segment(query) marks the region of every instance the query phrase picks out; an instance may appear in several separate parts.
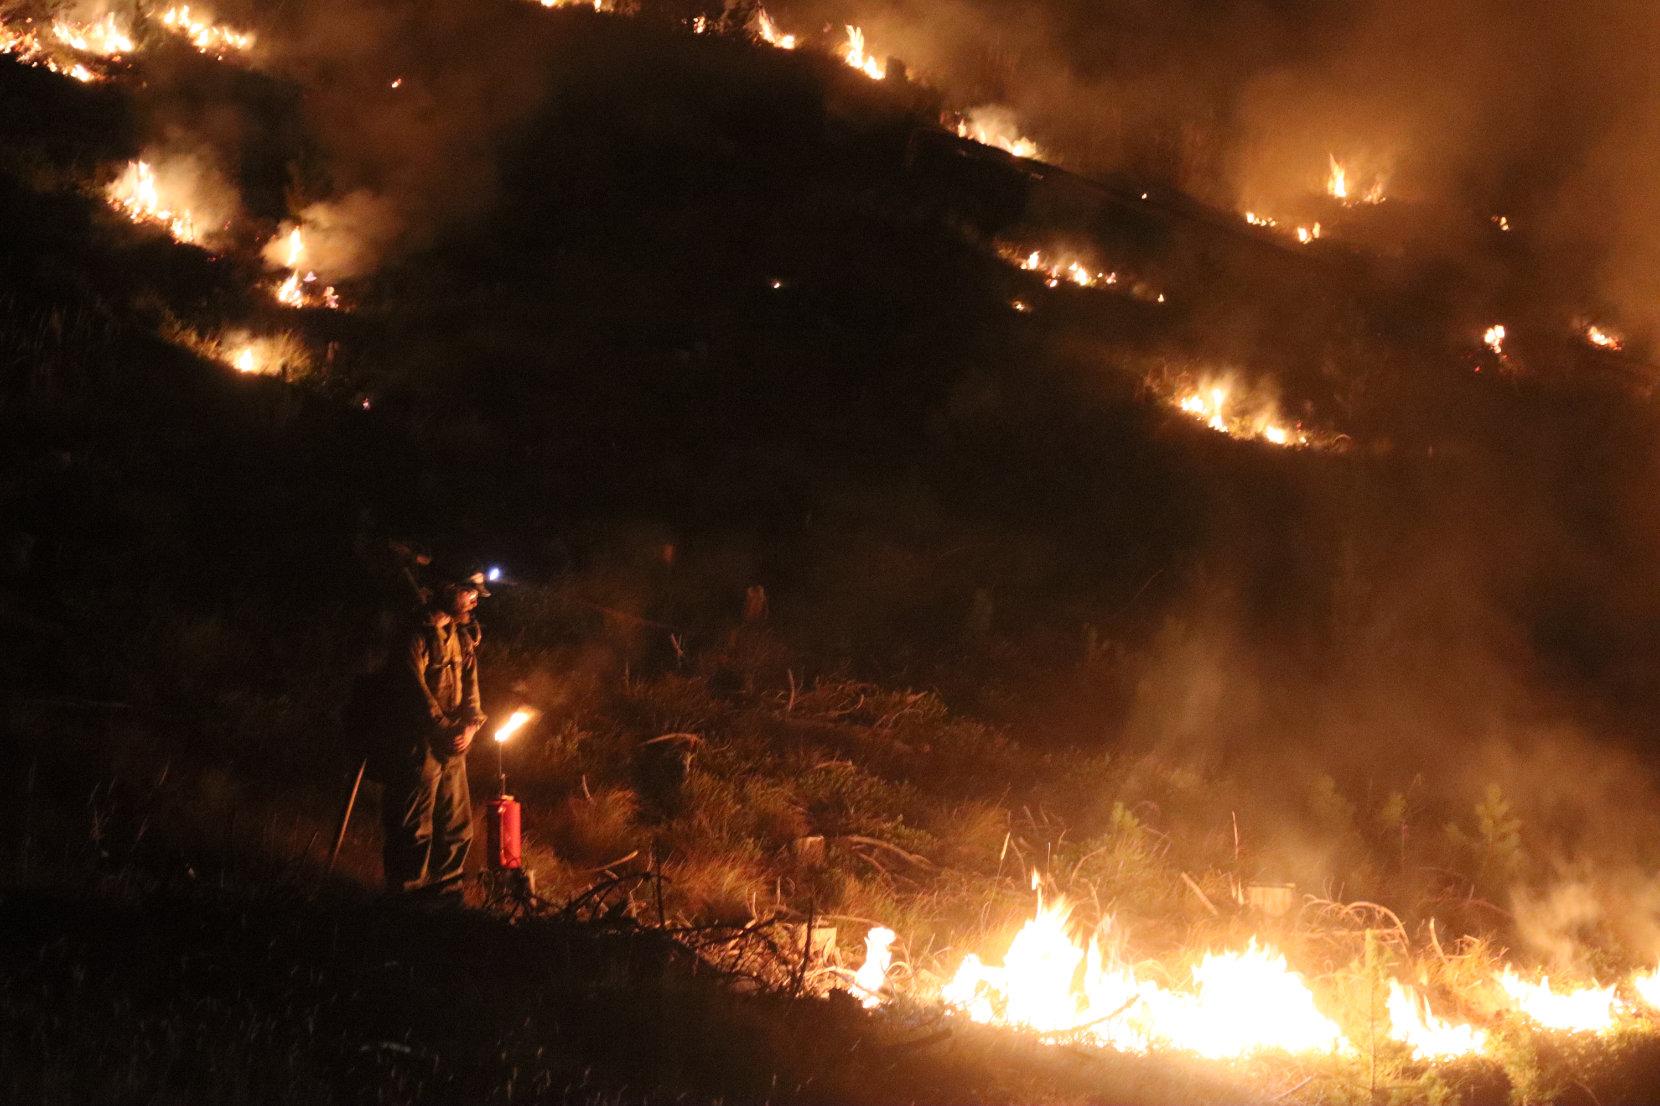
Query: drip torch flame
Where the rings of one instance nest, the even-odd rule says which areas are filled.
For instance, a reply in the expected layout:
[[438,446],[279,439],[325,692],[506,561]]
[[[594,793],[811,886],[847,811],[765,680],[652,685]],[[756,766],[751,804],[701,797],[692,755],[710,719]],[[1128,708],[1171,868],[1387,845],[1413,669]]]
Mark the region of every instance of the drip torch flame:
[[873,55],[867,52],[864,32],[859,26],[845,25],[847,41],[844,47],[844,59],[850,67],[863,73],[872,80],[883,80],[886,75],[886,66]]
[[499,743],[504,743],[527,724],[535,718],[535,712],[527,708],[521,708],[514,711],[502,725],[497,728],[494,734],[494,740]]
[[1507,332],[1505,326],[1501,324],[1493,324],[1484,331],[1482,338],[1483,344],[1497,356],[1504,357],[1504,352],[1503,346],[1507,336]]
[[896,931],[884,926],[877,926],[867,931],[864,961],[852,979],[851,990],[865,1008],[874,1008],[882,1003],[881,992],[886,983],[887,974],[892,964],[891,946],[897,936]]

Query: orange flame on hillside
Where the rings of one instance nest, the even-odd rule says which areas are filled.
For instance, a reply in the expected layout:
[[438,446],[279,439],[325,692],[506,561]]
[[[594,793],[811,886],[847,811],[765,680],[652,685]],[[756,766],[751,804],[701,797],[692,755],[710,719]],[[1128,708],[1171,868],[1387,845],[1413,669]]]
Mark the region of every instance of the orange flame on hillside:
[[164,203],[153,166],[145,160],[136,160],[129,163],[122,175],[107,188],[106,197],[109,203],[135,223],[162,226],[175,239],[184,243],[200,243],[201,237],[191,212],[171,202]]
[[[62,56],[63,44],[59,42],[48,43],[31,28],[11,26],[0,20],[0,55],[9,56],[24,65],[43,69],[88,84],[103,78],[78,60]],[[25,20],[25,24],[32,24],[33,20]]]
[[794,50],[799,43],[796,34],[782,34],[764,9],[758,7],[755,21],[757,35],[767,44],[783,50]]
[[58,41],[74,50],[99,57],[114,58],[133,52],[137,47],[129,32],[120,23],[112,11],[102,19],[91,23],[83,23],[61,18],[53,21],[52,30]]
[[1310,446],[1316,444],[1310,433],[1282,419],[1272,403],[1236,398],[1232,385],[1223,380],[1214,380],[1178,393],[1173,400],[1176,408],[1215,431],[1244,440],[1260,440],[1276,446]]
[[292,308],[318,307],[337,309],[341,306],[338,294],[332,285],[317,286],[321,283],[315,271],[301,269],[307,255],[301,230],[297,225],[285,236],[286,253],[283,267],[290,270],[289,275],[272,289],[278,303]]
[[1622,337],[1611,331],[1594,324],[1587,326],[1584,333],[1586,341],[1595,347],[1612,351],[1619,351],[1623,346],[1624,342]]
[[1482,341],[1487,348],[1498,357],[1504,357],[1504,343],[1507,337],[1507,328],[1501,324],[1493,324],[1483,332]]
[[841,51],[846,64],[873,80],[884,80],[887,74],[886,65],[877,59],[875,55],[867,50],[865,35],[860,27],[852,25],[845,25],[847,39]]
[[1326,184],[1326,191],[1330,196],[1346,206],[1358,203],[1373,205],[1380,204],[1386,199],[1383,180],[1376,180],[1366,192],[1357,196],[1351,196],[1347,169],[1332,156],[1328,154],[1329,171]]
[[999,149],[1019,158],[1035,159],[1043,156],[1037,144],[1019,133],[1012,116],[1002,109],[992,108],[975,108],[957,120],[954,129],[957,136]]
[[225,25],[216,23],[209,18],[192,14],[190,4],[170,6],[161,16],[161,23],[164,28],[187,39],[198,52],[222,57],[225,51],[246,52],[252,48],[255,39],[251,33],[238,31]]

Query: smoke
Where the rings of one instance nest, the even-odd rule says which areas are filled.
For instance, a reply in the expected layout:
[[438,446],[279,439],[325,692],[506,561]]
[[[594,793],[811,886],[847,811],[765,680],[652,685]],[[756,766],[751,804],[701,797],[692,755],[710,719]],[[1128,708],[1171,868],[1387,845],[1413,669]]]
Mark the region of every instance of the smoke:
[[392,254],[406,232],[407,220],[396,204],[384,197],[360,190],[337,200],[317,201],[300,210],[297,219],[283,224],[277,236],[265,245],[262,257],[276,268],[290,267],[289,233],[296,228],[301,232],[304,250],[295,267],[317,271],[328,280],[345,280],[371,273],[382,257]]
[[[1647,73],[1660,36],[1660,10],[1637,0],[1595,0],[1568,10],[1548,0],[1405,0],[1334,4],[1311,0],[1125,0],[1107,7],[1057,0],[1012,6],[992,0],[892,1],[858,11],[875,49],[900,56],[957,104],[1004,104],[1047,156],[1090,173],[1123,170],[1168,182],[1227,207],[1273,211],[1320,192],[1333,154],[1365,181],[1386,180],[1391,197],[1428,207],[1420,240],[1453,254],[1481,234],[1488,216],[1504,212],[1531,240],[1537,271],[1615,309],[1634,325],[1652,325],[1660,307],[1660,232],[1650,214],[1660,196],[1660,95]],[[829,23],[835,16],[828,1],[807,6]]]

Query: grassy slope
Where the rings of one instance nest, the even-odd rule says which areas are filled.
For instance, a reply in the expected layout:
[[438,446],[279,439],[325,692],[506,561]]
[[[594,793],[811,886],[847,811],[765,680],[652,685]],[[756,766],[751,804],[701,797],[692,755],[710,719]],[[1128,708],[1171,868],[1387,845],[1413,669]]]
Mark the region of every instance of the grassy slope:
[[[902,172],[906,116],[837,68],[585,17],[563,20],[565,85],[503,148],[501,204],[392,267],[357,317],[294,324],[346,350],[335,372],[300,389],[228,376],[152,339],[161,305],[196,322],[261,316],[246,260],[213,261],[124,231],[60,186],[139,145],[118,95],[7,67],[7,241],[6,353],[32,373],[10,384],[8,518],[37,541],[9,578],[3,616],[39,642],[9,685],[8,734],[29,751],[6,860],[27,878],[61,866],[161,881],[139,905],[15,903],[37,917],[87,912],[100,923],[61,971],[169,924],[178,881],[310,881],[343,761],[330,717],[366,650],[367,594],[352,566],[354,541],[377,525],[504,551],[532,580],[505,591],[491,617],[491,702],[526,696],[550,714],[515,755],[537,863],[553,892],[574,892],[620,856],[661,868],[674,915],[731,919],[754,909],[895,923],[918,970],[936,970],[1026,909],[1024,866],[1041,864],[1120,913],[1150,948],[1236,935],[1209,917],[1178,877],[1191,870],[1219,901],[1241,866],[1223,811],[1252,828],[1286,818],[1286,797],[1232,764],[1208,771],[1101,751],[1141,693],[1166,602],[1244,547],[1251,567],[1215,590],[1323,666],[1345,596],[1327,584],[1339,554],[1399,572],[1387,545],[1422,519],[1525,486],[1454,473],[1452,494],[1412,494],[1448,472],[1392,453],[1346,462],[1271,456],[1172,427],[1134,391],[1145,358],[1203,359],[1241,340],[1217,304],[1246,302],[1225,273],[1164,325],[1114,301],[1057,298],[1037,327],[1006,310],[1008,296],[1035,290],[975,247],[1018,215],[1021,191],[1008,180]],[[1196,1093],[1160,1067],[1070,1060],[1007,1068],[977,1051],[897,1062],[869,1087],[842,1084],[872,1027],[846,1013],[744,1003],[647,1010],[625,986],[592,1008],[571,998],[554,1022],[608,1025],[550,1063],[542,1094],[595,1062],[603,1094],[627,1095],[632,1059],[609,1048],[618,1037],[663,1041],[646,1080],[699,1096],[798,1100],[1155,1099]],[[297,1051],[300,1074],[249,1090],[251,1100],[395,1086],[410,1100],[474,1099],[509,1079],[473,1018],[439,1019],[420,1046],[466,1057],[423,1084],[396,1051],[356,1053],[381,1024],[356,1009],[323,1041],[304,1028],[361,962],[354,943],[427,938],[349,914],[343,955],[313,964],[318,986],[264,1013],[269,978],[207,989],[201,1009],[157,1013],[156,1067],[133,1070],[121,1094],[153,1089],[199,1030],[224,1069],[269,1071]],[[1504,866],[1503,843],[1438,834],[1472,812],[1412,793],[1351,791],[1318,774],[1296,778],[1294,817],[1334,848],[1299,879],[1342,872],[1346,891],[1426,901],[1444,889],[1412,882],[1433,861],[1473,875]],[[1371,405],[1340,396],[1323,408],[1365,421],[1392,403],[1486,449],[1547,396],[1479,397],[1395,351],[1345,378]],[[215,922],[253,912],[252,934],[313,930],[339,914],[285,903],[246,906],[238,893],[201,904]],[[794,1018],[754,1066],[690,1060],[764,1020]],[[1366,331],[1342,296],[1318,303],[1283,292],[1336,349]],[[242,93],[302,147],[293,101],[257,80]],[[744,588],[762,580],[774,598],[771,628],[734,630]],[[213,924],[181,934],[179,954],[229,956]],[[111,970],[87,1001],[118,1009],[138,983]],[[282,167],[254,163],[243,185],[269,209]],[[457,951],[419,989],[447,991],[476,954]],[[346,871],[373,879],[372,834],[363,820]],[[830,838],[826,863],[802,864],[790,847],[804,833]],[[21,928],[9,954],[30,963],[51,937]],[[1319,346],[1288,353],[1285,368],[1319,375]],[[539,995],[518,993],[489,1015],[512,1024]],[[116,1056],[131,1029],[86,1017]],[[665,1041],[656,1029],[706,1021],[709,1035]],[[78,1051],[48,1052],[51,1079],[68,1079]],[[1609,407],[1580,397],[1576,417],[1603,428]],[[305,961],[302,948],[267,961],[278,975]],[[1394,848],[1408,822],[1422,856]]]

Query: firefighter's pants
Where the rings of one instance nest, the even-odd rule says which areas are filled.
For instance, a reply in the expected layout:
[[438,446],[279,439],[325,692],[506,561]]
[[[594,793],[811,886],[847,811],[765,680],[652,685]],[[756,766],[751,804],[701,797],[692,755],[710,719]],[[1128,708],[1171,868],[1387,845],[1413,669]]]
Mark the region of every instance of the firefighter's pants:
[[463,868],[473,832],[465,756],[453,756],[441,759],[428,750],[419,761],[412,760],[396,766],[389,771],[382,802],[385,880],[388,892],[460,893]]

